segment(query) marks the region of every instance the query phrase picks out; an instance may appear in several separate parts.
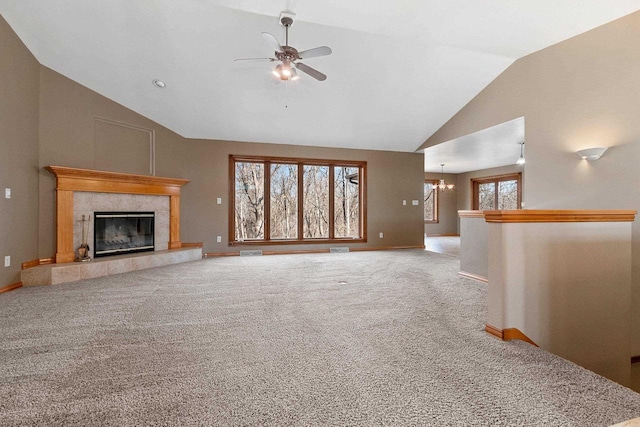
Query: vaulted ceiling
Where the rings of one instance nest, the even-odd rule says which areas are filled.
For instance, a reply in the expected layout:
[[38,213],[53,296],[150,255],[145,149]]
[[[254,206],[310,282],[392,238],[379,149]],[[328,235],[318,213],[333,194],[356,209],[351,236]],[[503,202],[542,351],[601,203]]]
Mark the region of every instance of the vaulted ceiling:
[[[0,0],[0,12],[39,61],[48,67],[188,138],[197,138],[401,151],[413,151],[516,59],[640,9],[638,0],[534,0],[524,1],[502,0],[320,0],[153,0],[58,0]],[[235,58],[273,56],[273,51],[259,35],[269,31],[284,44],[284,29],[277,18],[284,9],[297,14],[289,39],[290,45],[302,50],[324,45],[332,47],[333,55],[304,61],[329,76],[323,83],[303,74],[299,81],[273,85],[270,63],[234,62]],[[164,90],[151,85],[154,78],[167,82]]]

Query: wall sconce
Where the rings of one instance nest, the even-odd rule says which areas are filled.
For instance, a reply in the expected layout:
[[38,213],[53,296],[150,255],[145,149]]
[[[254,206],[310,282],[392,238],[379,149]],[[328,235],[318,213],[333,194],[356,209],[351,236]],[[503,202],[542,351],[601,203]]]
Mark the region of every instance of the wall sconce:
[[607,147],[597,147],[593,148],[579,150],[576,152],[578,156],[588,161],[594,161],[599,159],[604,153],[607,149]]

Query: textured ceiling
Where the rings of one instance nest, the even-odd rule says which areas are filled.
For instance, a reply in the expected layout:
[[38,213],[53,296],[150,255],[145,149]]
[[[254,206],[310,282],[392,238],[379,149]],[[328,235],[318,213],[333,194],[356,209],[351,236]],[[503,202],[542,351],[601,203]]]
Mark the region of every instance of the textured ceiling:
[[[540,49],[640,9],[638,0],[607,2],[600,0],[489,0],[474,2],[467,0],[430,1],[420,0],[299,0],[295,1],[199,0],[116,0],[104,1],[72,0],[0,0],[0,12],[35,56],[44,65],[137,112],[188,138],[197,138],[404,151],[415,151],[425,140],[516,59]],[[298,14],[290,33],[290,45],[302,50],[324,45],[332,47],[333,55],[304,61],[329,76],[321,83],[304,74],[296,83],[272,85],[269,63],[233,63],[234,58],[272,56],[273,52],[259,35],[265,30],[284,42],[284,31],[277,18],[284,9]],[[158,89],[150,83],[157,78],[167,82],[166,89]]]

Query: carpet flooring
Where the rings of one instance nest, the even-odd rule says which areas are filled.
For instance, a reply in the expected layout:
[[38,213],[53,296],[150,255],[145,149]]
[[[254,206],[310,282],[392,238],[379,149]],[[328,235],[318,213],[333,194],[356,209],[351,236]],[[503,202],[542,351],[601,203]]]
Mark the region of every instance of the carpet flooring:
[[419,250],[218,258],[47,287],[23,288],[0,295],[0,426],[72,426],[206,425],[221,426],[291,425],[552,426],[606,426],[640,416],[640,395],[567,361],[520,341],[502,342],[482,332],[486,306],[486,285],[458,276],[458,258]]

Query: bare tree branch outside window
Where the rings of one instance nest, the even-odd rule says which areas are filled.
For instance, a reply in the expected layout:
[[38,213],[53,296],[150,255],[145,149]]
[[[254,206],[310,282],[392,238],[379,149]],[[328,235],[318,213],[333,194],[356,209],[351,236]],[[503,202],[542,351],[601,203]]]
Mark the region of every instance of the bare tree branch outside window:
[[520,199],[521,195],[519,189],[521,177],[519,174],[509,174],[493,177],[472,179],[474,192],[473,199],[473,209],[484,210],[514,210],[520,208]]
[[325,238],[329,237],[329,166],[314,166],[304,165],[303,181],[304,191],[303,195],[304,199],[304,209],[303,213],[304,223],[304,236],[307,238]]
[[271,226],[270,231],[272,239],[297,239],[298,231],[298,226],[297,222],[298,216],[298,166],[294,164],[282,164],[272,163],[271,168],[270,218]]
[[364,240],[366,236],[365,226],[366,222],[366,162],[346,161],[342,164],[334,161],[311,160],[307,162],[299,159],[245,156],[230,156],[233,202],[230,208],[230,243],[250,242],[255,243],[274,241],[301,242],[305,240],[339,240],[343,239]]
[[235,170],[235,231],[236,239],[241,241],[245,240],[260,239],[264,238],[264,164],[260,163],[237,162]]
[[424,182],[424,221],[431,221],[433,222],[437,221],[437,203],[438,193],[435,187],[435,182]]
[[335,173],[334,184],[334,199],[335,219],[334,224],[336,237],[346,238],[348,237],[355,238],[359,237],[360,224],[359,223],[359,199],[358,176],[358,168],[354,167],[336,166],[334,169]]

